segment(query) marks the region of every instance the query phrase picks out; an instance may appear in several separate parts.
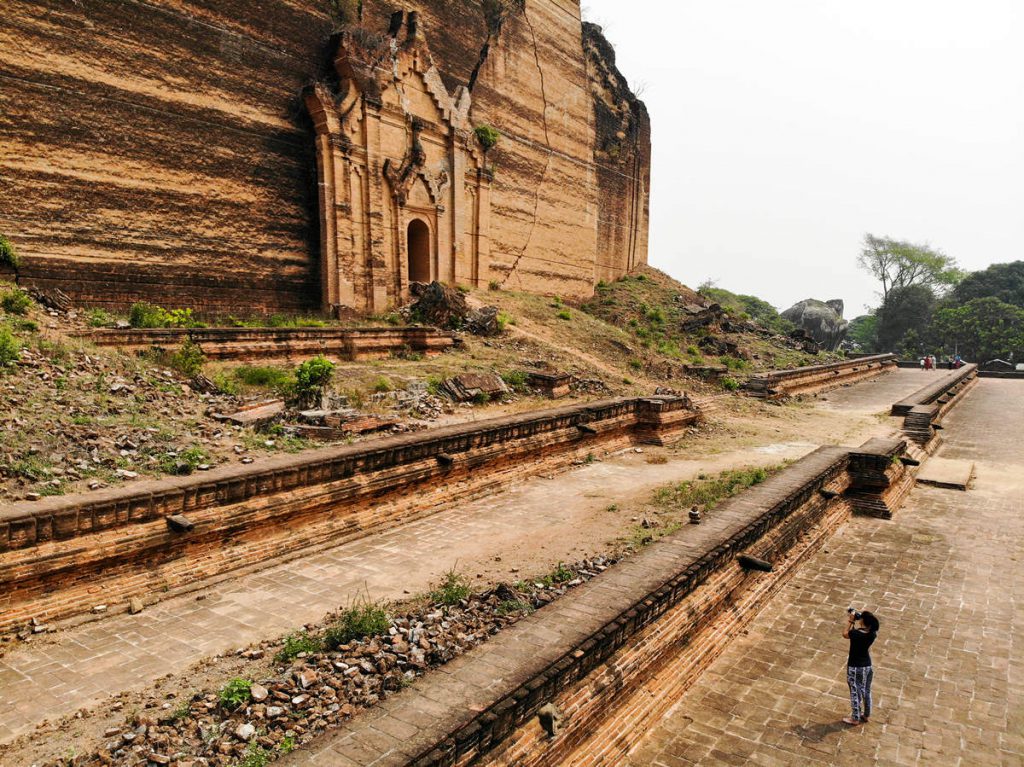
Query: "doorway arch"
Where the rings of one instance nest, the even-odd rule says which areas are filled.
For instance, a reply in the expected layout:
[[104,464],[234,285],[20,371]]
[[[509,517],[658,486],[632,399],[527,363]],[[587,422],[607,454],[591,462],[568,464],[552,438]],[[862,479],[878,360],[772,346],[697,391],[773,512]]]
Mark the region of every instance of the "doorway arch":
[[410,282],[428,283],[431,279],[431,263],[430,230],[426,223],[419,219],[414,219],[408,224],[407,235],[408,265],[408,277]]

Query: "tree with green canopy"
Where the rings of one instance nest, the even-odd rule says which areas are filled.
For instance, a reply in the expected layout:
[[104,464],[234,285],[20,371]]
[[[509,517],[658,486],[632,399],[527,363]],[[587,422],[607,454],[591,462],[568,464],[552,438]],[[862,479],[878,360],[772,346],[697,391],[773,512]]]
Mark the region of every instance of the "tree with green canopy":
[[964,359],[981,362],[996,359],[1020,359],[1024,351],[1024,309],[990,296],[972,299],[962,306],[948,306],[938,309],[934,314],[931,331],[932,336],[947,353],[959,352]]
[[1024,261],[1015,261],[1009,263],[993,264],[986,269],[968,274],[951,292],[950,297],[957,304],[965,304],[976,298],[994,297],[1005,303],[1024,308]]
[[934,293],[942,293],[962,279],[964,274],[957,265],[955,259],[931,247],[885,237],[877,237],[869,233],[865,235],[864,246],[856,261],[882,283],[882,298],[884,303],[892,290],[919,285],[928,288]]
[[885,351],[907,351],[917,354],[922,340],[927,337],[935,303],[935,295],[929,287],[919,284],[891,288],[877,313],[877,326],[876,331],[878,348]]

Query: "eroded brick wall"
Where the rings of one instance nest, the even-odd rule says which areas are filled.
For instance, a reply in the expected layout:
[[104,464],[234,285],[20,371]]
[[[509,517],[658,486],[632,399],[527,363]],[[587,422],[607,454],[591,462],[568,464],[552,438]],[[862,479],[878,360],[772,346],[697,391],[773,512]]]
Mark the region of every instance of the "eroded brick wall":
[[[653,427],[676,436],[697,417],[683,399],[617,400],[570,406],[313,452],[309,455],[281,457],[253,467],[228,467],[202,476],[156,481],[75,498],[55,498],[18,504],[0,512],[0,631],[10,630],[33,617],[50,620],[88,611],[97,599],[122,610],[131,596],[154,598],[239,569],[264,565],[273,558],[321,545],[331,545],[419,517],[541,471],[561,468],[589,454],[621,449],[636,441],[649,441]],[[196,527],[191,533],[170,530],[167,517],[183,513]]]
[[[140,298],[224,314],[317,310],[321,299],[314,134],[300,97],[303,86],[325,74],[333,23],[318,0],[250,2],[239,0],[80,0],[8,0],[0,35],[0,226],[22,254],[25,284],[63,289],[79,302],[122,307]],[[362,21],[371,32],[383,32],[395,7],[420,11],[423,30],[448,89],[472,83],[472,123],[496,126],[503,136],[489,158],[495,167],[490,223],[491,278],[513,288],[575,296],[589,295],[597,276],[617,276],[646,258],[646,176],[649,171],[649,136],[644,119],[635,120],[622,161],[594,157],[606,148],[607,120],[600,140],[595,127],[595,96],[584,55],[579,3],[575,0],[530,0],[496,27],[480,0],[388,3],[366,0]],[[639,106],[620,117],[627,124]]]

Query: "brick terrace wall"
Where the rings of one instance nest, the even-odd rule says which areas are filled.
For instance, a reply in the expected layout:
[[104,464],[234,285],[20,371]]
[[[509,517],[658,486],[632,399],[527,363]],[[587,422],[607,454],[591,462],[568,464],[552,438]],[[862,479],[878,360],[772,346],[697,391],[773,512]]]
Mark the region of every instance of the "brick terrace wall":
[[217,328],[101,329],[78,333],[77,336],[99,346],[116,347],[126,351],[141,351],[154,347],[175,347],[190,339],[199,346],[208,358],[216,360],[293,359],[322,354],[339,359],[350,360],[385,358],[398,351],[407,350],[434,356],[454,346],[456,341],[453,333],[429,327],[355,328]]
[[[372,754],[377,765],[465,765],[493,759],[498,764],[559,764],[566,754],[550,745],[577,742],[646,674],[656,658],[687,636],[694,640],[723,610],[733,612],[740,596],[788,572],[784,555],[830,514],[828,525],[838,525],[849,511],[838,495],[846,486],[847,449],[821,448],[778,475],[715,510],[701,526],[685,528],[613,568],[568,597],[529,616],[485,644],[447,666],[443,675],[430,675],[405,692],[385,702],[375,717],[359,720],[313,745],[310,754],[294,756],[293,764],[339,765],[366,764]],[[563,733],[554,741],[542,741],[532,717],[542,705],[555,700],[567,710]],[[735,558],[742,552],[775,560],[780,569],[774,574],[743,572]],[[675,637],[659,648],[654,638]],[[404,730],[403,738],[387,734]]]
[[896,367],[896,356],[892,354],[881,354],[826,364],[769,372],[752,377],[742,387],[753,396],[768,399],[777,399],[798,394],[807,394],[822,391],[876,376]]
[[[0,513],[0,631],[9,630],[33,616],[50,620],[89,610],[97,599],[120,610],[128,598],[193,587],[219,575],[314,546],[336,543],[414,518],[536,472],[562,466],[587,453],[619,449],[648,440],[655,421],[666,438],[678,434],[698,417],[684,398],[613,399],[543,411],[271,459],[257,466],[230,466],[192,477],[167,479],[89,494],[15,504]],[[180,513],[196,524],[193,533],[171,532],[166,519]]]
[[954,375],[935,382],[924,387],[903,400],[893,404],[891,411],[892,415],[904,415],[903,432],[907,437],[917,443],[927,454],[933,454],[942,442],[934,426],[941,423],[942,417],[978,382],[977,366],[971,363],[958,370]]

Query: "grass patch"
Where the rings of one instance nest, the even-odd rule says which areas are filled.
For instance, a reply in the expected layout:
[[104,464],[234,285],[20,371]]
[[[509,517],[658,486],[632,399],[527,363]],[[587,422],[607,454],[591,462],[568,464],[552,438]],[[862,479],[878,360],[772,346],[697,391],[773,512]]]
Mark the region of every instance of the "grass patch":
[[682,511],[688,510],[693,506],[701,506],[706,510],[712,509],[721,502],[752,486],[759,484],[781,468],[781,466],[765,468],[761,467],[722,471],[717,477],[700,476],[694,480],[689,480],[657,489],[654,493],[653,504],[663,510]]
[[295,381],[291,372],[278,367],[268,366],[241,366],[234,370],[233,377],[244,385],[259,388],[264,388],[280,392],[286,392],[295,386]]
[[339,616],[337,621],[325,631],[323,639],[323,646],[329,650],[335,650],[340,646],[365,637],[381,634],[387,631],[390,625],[390,618],[383,604],[371,602],[364,602],[345,609]]
[[427,594],[432,603],[450,606],[458,604],[469,596],[471,592],[470,582],[466,577],[458,573],[452,568],[445,575],[438,587]]
[[571,312],[567,309],[563,309],[556,313],[556,317],[561,320],[568,321],[572,320],[572,316]]
[[571,580],[575,577],[575,573],[562,562],[560,561],[555,568],[549,573],[541,578],[539,582],[546,586],[550,586],[564,583]]
[[0,327],[0,370],[12,366],[20,357],[22,345],[7,328]]
[[301,653],[312,653],[320,651],[324,645],[321,639],[303,630],[286,636],[281,649],[275,654],[274,659],[276,663],[286,663],[292,661]]
[[497,614],[504,616],[520,613],[528,614],[534,611],[532,605],[522,600],[516,599],[502,601],[497,608]]

